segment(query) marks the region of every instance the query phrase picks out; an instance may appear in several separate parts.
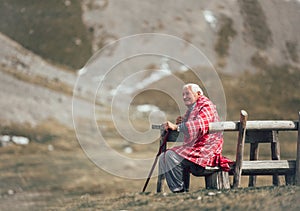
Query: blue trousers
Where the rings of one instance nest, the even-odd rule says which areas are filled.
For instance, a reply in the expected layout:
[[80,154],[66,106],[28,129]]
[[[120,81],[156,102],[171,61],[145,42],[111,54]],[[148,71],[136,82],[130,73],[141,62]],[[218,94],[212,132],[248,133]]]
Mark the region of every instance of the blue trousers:
[[167,150],[166,152],[161,154],[159,158],[159,174],[164,174],[169,188],[172,192],[181,192],[188,191],[189,185],[189,174],[191,173],[194,175],[201,174],[204,170],[204,168],[186,159],[185,159],[173,151],[171,150]]

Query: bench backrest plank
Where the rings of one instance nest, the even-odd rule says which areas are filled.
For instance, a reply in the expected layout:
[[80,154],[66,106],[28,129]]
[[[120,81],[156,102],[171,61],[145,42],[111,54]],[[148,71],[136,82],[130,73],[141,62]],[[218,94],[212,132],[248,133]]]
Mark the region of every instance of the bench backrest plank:
[[[299,121],[291,121],[273,120],[275,121],[267,120],[260,120],[256,121],[247,121],[247,124],[246,129],[249,130],[278,130],[276,131],[285,130],[293,130],[297,131],[298,129]],[[212,132],[225,131],[238,131],[240,122],[238,121],[223,121],[221,122],[217,122],[209,123],[209,130],[212,134]],[[160,125],[152,125],[152,129],[160,129],[163,127]]]
[[[276,120],[272,121],[268,120],[260,120],[256,121],[247,121],[247,124],[246,129],[249,130],[276,130],[278,131],[283,130],[298,130],[299,121],[281,121]],[[209,124],[209,131],[211,132],[226,131],[238,131],[240,122],[238,121],[225,121],[223,122],[214,122]]]

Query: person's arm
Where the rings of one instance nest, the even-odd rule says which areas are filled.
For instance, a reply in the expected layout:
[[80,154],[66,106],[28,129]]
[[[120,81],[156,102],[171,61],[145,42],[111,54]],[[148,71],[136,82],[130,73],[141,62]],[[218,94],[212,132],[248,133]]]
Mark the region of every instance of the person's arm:
[[184,122],[182,122],[182,118],[183,120],[182,116],[178,116],[176,120],[176,125],[178,125],[177,130],[179,132],[187,133],[185,132],[187,132],[187,128]]
[[185,123],[183,122],[181,123],[179,123],[177,129],[178,132],[187,133],[187,131],[188,131]]
[[187,128],[184,122],[182,122],[182,117],[179,116],[176,120],[176,124],[171,123],[173,122],[168,121],[164,124],[165,128],[165,130],[169,130],[167,129],[174,130],[178,130],[176,131],[185,133],[187,132]]

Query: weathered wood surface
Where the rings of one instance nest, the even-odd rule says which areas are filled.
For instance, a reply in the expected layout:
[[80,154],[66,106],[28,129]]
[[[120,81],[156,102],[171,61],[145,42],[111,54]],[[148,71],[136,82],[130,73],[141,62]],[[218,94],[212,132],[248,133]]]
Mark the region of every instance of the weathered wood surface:
[[230,189],[230,181],[228,172],[220,171],[219,171],[212,174],[205,176],[205,179],[206,189],[219,189],[217,190],[226,189]]
[[[279,173],[280,175],[288,173],[292,173],[295,171],[296,161],[297,160],[255,160],[251,161],[242,161],[242,175],[253,175],[252,172],[255,174],[260,175],[273,175],[275,171],[275,173]],[[217,171],[221,171],[219,167],[210,167],[206,166],[204,173],[200,175],[205,175],[213,173]],[[231,166],[230,174],[234,175],[234,169],[235,165]]]
[[159,176],[158,174],[157,185],[157,193],[164,191],[163,190],[163,183],[165,179],[165,175],[164,174],[160,174]]
[[[239,187],[241,175],[248,175],[252,176],[259,175],[271,175],[276,176],[281,175],[285,175],[286,180],[286,184],[291,184],[300,185],[300,129],[299,125],[300,119],[300,111],[299,113],[299,121],[263,120],[255,121],[247,121],[247,112],[241,110],[241,117],[239,122],[235,121],[230,121],[210,123],[209,128],[209,132],[228,131],[238,131],[239,135],[238,138],[236,160],[235,165],[231,166],[230,174],[234,176],[233,187]],[[296,160],[280,160],[279,144],[278,137],[274,137],[278,131],[298,131],[297,147]],[[220,190],[221,184],[223,188],[227,185],[223,183],[228,181],[219,167],[206,167],[205,171],[199,176],[206,176],[206,187],[214,187]],[[271,141],[272,160],[258,160],[257,149],[258,151],[258,143],[265,142]],[[252,139],[246,142],[251,143],[252,153],[250,157],[250,161],[244,161],[243,156],[244,144],[247,138],[246,132],[251,135]],[[152,125],[152,129],[159,129],[163,131],[162,125]],[[158,185],[158,192],[161,191],[161,180]],[[267,137],[266,133],[272,132],[272,137]],[[255,179],[249,182],[249,184],[255,185]],[[174,143],[174,139],[169,141]],[[175,141],[180,141],[178,138]],[[222,183],[222,178],[225,179]]]
[[152,129],[162,129],[163,128],[161,124],[152,124]]
[[[256,143],[250,143],[250,160],[258,160],[258,142],[254,142]],[[249,181],[248,185],[249,187],[253,187],[256,186],[256,176],[251,176],[249,177]]]
[[295,160],[260,160],[256,161],[243,161],[242,174],[243,175],[272,175],[276,174],[280,175],[289,174],[294,174],[295,170],[296,162]]
[[[247,121],[247,124],[246,129],[249,130],[279,130],[277,131],[284,130],[297,130],[298,128],[298,121],[290,121],[276,120],[272,121],[266,120],[260,120],[258,121]],[[218,122],[210,123],[209,126],[209,131],[211,132],[224,131],[238,131],[239,126],[239,122],[237,121],[225,121],[223,122]]]
[[[285,130],[296,130],[298,129],[299,121],[276,120],[275,120],[260,120],[256,121],[247,121],[247,125],[246,129],[249,130],[278,130],[276,131]],[[238,131],[239,125],[239,121],[224,121],[222,122],[217,122],[209,123],[209,131],[211,132],[224,131]],[[152,124],[152,129],[161,129],[162,127],[163,126],[154,124],[153,126]]]
[[[250,161],[246,160],[248,161],[242,161],[242,174],[245,175],[251,175],[251,172],[248,171],[254,171],[259,175],[268,175],[273,172],[277,172],[277,170],[279,174],[293,172],[295,169],[296,164],[296,160],[256,160]],[[220,167],[211,167],[207,166],[204,171],[203,175],[208,174],[210,174],[217,171],[220,171]],[[231,167],[230,174],[233,174],[235,165],[233,165],[229,167]]]
[[[295,184],[300,186],[300,126],[298,128],[298,132],[297,147],[296,163],[295,176]],[[300,123],[300,111],[298,114],[299,121],[299,125]]]
[[240,185],[241,181],[242,165],[243,165],[242,160],[243,162],[244,147],[245,141],[246,127],[248,115],[246,111],[242,110],[240,114],[240,120],[239,129],[237,146],[236,153],[236,160],[233,181],[233,188],[238,188]]
[[272,143],[278,141],[278,131],[270,130],[251,130],[246,132],[245,143]]
[[[157,180],[157,191],[158,193],[163,191],[163,183],[165,179],[165,175],[163,174],[159,174]],[[159,148],[161,148],[161,153],[165,152],[167,148],[167,143],[163,144],[164,142],[164,138],[163,134],[164,134],[162,130],[161,131],[161,136],[159,144]]]
[[[273,139],[271,143],[271,152],[272,160],[280,160],[280,145],[278,135],[278,131],[272,131],[273,137]],[[281,177],[278,176],[278,174],[274,174],[273,177],[273,185],[278,186],[283,185],[284,182]]]

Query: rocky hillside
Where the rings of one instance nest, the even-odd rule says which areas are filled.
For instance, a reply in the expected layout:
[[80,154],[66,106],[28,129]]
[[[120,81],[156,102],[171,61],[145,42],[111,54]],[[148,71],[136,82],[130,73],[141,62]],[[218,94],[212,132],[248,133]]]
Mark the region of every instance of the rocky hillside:
[[[0,12],[1,50],[0,62],[1,109],[8,112],[1,113],[0,118],[4,120],[28,121],[34,124],[39,120],[54,117],[71,126],[71,98],[77,75],[75,73],[81,68],[95,52],[111,42],[131,35],[143,33],[159,33],[172,35],[191,43],[205,54],[220,74],[227,75],[221,79],[224,86],[229,85],[226,95],[227,100],[236,100],[239,94],[232,91],[234,84],[233,79],[240,80],[241,74],[246,72],[249,77],[260,77],[261,75],[251,76],[255,73],[265,75],[259,83],[251,79],[251,84],[247,85],[248,89],[243,85],[239,86],[241,92],[252,91],[249,87],[256,87],[262,91],[263,85],[269,77],[268,86],[273,87],[281,80],[280,84],[287,84],[290,77],[294,79],[299,75],[300,35],[300,28],[298,23],[300,3],[296,0],[284,1],[280,0],[264,1],[252,0],[202,1],[194,0],[184,1],[178,0],[152,1],[125,0],[121,1],[113,0],[101,0],[73,1],[69,0],[53,1],[41,4],[34,1],[1,0]],[[87,80],[81,87],[83,98],[92,93]],[[291,101],[296,109],[298,103],[298,98],[296,94],[291,94]],[[263,104],[272,97],[270,90],[266,94],[262,93]],[[112,59],[118,52],[118,48],[112,48],[107,56]],[[125,72],[120,71],[114,77],[121,79],[125,77]],[[171,51],[173,46],[165,43],[160,46]],[[156,68],[155,64],[147,64],[145,68]],[[269,72],[276,72],[275,76],[268,77]],[[192,79],[187,76],[181,75],[187,81]],[[230,106],[238,111],[240,106]],[[116,85],[112,86],[109,91],[114,91]],[[243,107],[243,99],[238,102]],[[98,83],[102,76],[98,75]],[[146,103],[142,99],[139,103]],[[298,88],[297,82],[294,88]]]
[[[83,66],[91,55],[108,43],[126,36],[143,33],[163,33],[176,36],[191,43],[205,53],[219,71],[233,73],[245,71],[254,71],[250,61],[254,55],[259,54],[269,61],[278,65],[288,63],[299,66],[299,35],[300,31],[298,22],[299,18],[299,0],[284,1],[280,0],[265,1],[253,0],[202,1],[192,0],[187,1],[175,0],[167,0],[162,2],[158,0],[147,1],[129,0],[120,1],[114,0],[91,0],[78,2],[69,0],[55,1],[40,4],[29,1],[2,0],[0,30],[27,48],[47,59],[78,69]],[[166,44],[165,48],[172,48]]]
[[[158,1],[111,1],[108,0],[104,1],[89,1],[89,5],[95,5],[92,8],[84,5],[83,22],[88,26],[93,29],[94,33],[93,40],[93,49],[100,49],[104,43],[130,35],[135,34],[152,32],[159,33],[164,33],[177,36],[193,44],[205,53],[219,71],[235,74],[247,70],[252,72],[254,68],[251,64],[251,58],[256,54],[260,54],[266,59],[276,64],[289,63],[299,66],[299,55],[300,29],[297,23],[300,15],[298,11],[300,6],[298,1],[283,1],[279,0],[267,1],[249,1],[245,0],[229,1],[198,1],[194,0],[186,1],[176,0]],[[167,48],[172,46],[163,46]]]

